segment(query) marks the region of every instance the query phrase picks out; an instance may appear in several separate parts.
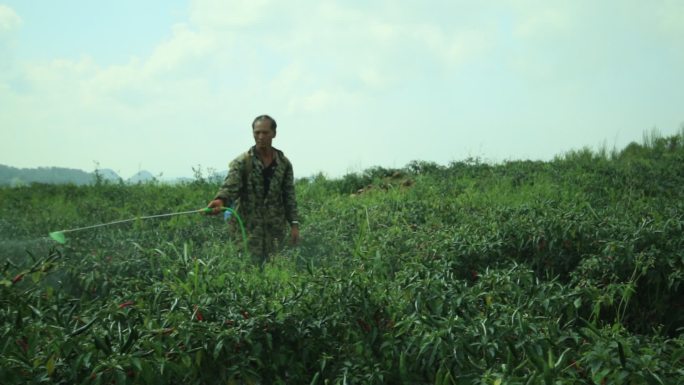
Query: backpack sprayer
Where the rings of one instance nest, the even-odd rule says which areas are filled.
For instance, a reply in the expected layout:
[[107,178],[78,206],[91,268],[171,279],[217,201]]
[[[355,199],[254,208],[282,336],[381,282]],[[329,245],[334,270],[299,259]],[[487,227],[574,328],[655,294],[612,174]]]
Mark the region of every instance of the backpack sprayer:
[[[162,214],[157,215],[145,216],[99,224],[77,228],[50,232],[48,237],[61,244],[66,244],[66,238],[65,233],[79,231],[101,227],[141,220],[191,214],[204,213],[210,213],[214,210],[208,207],[197,210]],[[231,208],[227,207],[223,207],[219,209],[224,212],[224,220],[227,220],[234,215],[238,222],[242,234],[245,250],[247,253],[247,237],[243,222],[237,212]]]

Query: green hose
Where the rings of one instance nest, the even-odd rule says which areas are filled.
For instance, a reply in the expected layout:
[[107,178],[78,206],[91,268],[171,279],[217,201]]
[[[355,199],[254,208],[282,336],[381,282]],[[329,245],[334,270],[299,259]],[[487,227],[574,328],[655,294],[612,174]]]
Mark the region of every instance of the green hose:
[[[229,207],[223,207],[219,210],[223,211],[227,211],[234,215],[238,222],[242,235],[243,239],[243,243],[246,255],[249,255],[248,246],[248,242],[245,228],[241,218],[237,212],[233,209]],[[202,210],[206,213],[214,212],[212,208],[207,207]]]

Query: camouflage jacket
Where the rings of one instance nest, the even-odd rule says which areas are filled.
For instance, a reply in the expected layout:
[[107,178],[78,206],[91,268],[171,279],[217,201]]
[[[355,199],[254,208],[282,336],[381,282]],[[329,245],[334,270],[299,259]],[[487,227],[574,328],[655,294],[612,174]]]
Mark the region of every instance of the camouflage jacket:
[[[264,168],[262,163],[256,154],[254,146],[248,152],[237,157],[230,164],[228,174],[214,199],[222,199],[226,205],[234,207],[242,219],[250,239],[250,249],[258,249],[257,254],[264,254],[273,248],[267,245],[267,250],[262,252],[262,247],[253,243],[272,243],[275,238],[278,243],[285,235],[286,225],[299,220],[294,185],[293,169],[291,162],[286,158],[282,151],[275,149],[275,169],[270,181],[269,191],[265,193],[263,173]],[[246,164],[251,161],[251,165]]]

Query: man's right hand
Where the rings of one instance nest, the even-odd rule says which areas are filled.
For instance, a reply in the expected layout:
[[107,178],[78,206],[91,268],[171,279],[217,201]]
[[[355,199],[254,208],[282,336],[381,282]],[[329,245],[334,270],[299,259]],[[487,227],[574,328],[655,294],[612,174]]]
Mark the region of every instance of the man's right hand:
[[222,212],[222,208],[224,207],[224,202],[220,199],[216,199],[208,203],[208,208],[212,208],[212,212],[206,214],[210,215],[216,215]]

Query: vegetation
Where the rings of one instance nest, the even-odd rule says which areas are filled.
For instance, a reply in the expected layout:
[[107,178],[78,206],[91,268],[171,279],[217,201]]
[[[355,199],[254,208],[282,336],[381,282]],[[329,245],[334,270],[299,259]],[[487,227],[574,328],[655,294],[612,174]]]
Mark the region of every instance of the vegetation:
[[65,247],[46,239],[48,232],[139,216],[200,208],[215,194],[216,182],[200,178],[182,185],[96,183],[84,186],[42,185],[0,189],[0,255],[4,256],[0,281],[0,383],[7,384],[41,383],[99,384],[678,384],[684,376],[684,233],[684,133],[668,138],[653,137],[617,152],[576,150],[549,162],[513,161],[496,166],[471,160],[444,165],[415,161],[400,170],[374,169],[332,180],[322,175],[296,181],[302,216],[302,245],[285,250],[266,266],[253,266],[240,256],[241,245],[230,242],[226,224],[217,217],[183,216],[69,233]]

